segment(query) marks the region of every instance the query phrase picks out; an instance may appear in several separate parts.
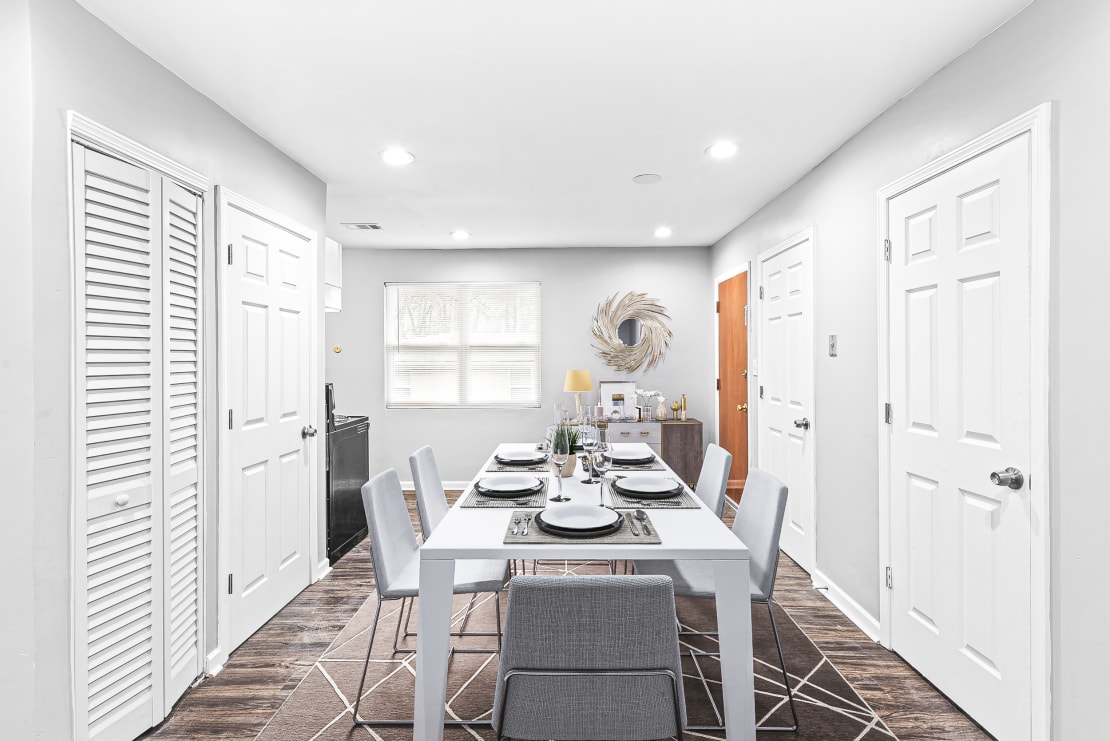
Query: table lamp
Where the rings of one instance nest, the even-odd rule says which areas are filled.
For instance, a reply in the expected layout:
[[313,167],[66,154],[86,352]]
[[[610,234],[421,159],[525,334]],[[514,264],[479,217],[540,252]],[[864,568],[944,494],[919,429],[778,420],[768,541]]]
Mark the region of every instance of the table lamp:
[[564,392],[574,392],[576,404],[576,418],[582,420],[582,393],[592,391],[593,385],[590,371],[587,369],[571,369],[566,372],[564,387]]

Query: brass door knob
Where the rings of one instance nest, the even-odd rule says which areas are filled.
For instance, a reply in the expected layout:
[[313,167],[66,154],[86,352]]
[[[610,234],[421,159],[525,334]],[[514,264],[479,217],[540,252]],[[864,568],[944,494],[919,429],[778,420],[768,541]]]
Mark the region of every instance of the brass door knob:
[[742,377],[747,378],[748,376],[748,371],[747,369],[743,369],[741,373]]
[[748,405],[746,402],[739,405],[737,405],[737,411],[740,412],[745,412],[745,414],[748,410]]

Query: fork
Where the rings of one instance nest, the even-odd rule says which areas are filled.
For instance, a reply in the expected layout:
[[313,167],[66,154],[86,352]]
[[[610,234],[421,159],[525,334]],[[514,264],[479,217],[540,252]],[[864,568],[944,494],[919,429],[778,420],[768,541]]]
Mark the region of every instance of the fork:
[[525,518],[523,531],[522,535],[527,536],[529,531],[529,525],[532,518],[532,514],[528,514]]
[[519,531],[519,527],[522,519],[518,517],[513,520],[513,529],[511,533],[513,535],[517,535]]

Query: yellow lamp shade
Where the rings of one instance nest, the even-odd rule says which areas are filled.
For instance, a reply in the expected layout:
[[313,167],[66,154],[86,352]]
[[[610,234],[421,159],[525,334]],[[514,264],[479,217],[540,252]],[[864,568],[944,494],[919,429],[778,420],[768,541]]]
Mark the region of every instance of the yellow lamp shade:
[[593,386],[590,370],[586,369],[571,369],[566,372],[564,387],[564,392],[583,392],[592,390]]

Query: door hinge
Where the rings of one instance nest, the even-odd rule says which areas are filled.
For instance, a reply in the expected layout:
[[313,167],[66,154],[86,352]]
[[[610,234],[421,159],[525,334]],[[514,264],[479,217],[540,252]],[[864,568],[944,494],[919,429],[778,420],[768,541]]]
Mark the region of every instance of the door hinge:
[[716,301],[716,313],[720,313],[720,301]]
[[748,326],[750,322],[750,309],[748,305],[745,305],[744,310],[744,326]]
[[764,395],[764,389],[762,385],[760,385],[759,388],[759,398],[763,399]]
[[890,239],[884,239],[884,260],[889,263],[892,259],[892,245]]
[[888,566],[885,570],[885,582],[888,589],[893,589],[892,568]]
[[233,261],[233,243],[229,243],[227,246],[228,251],[227,256],[228,265],[232,265]]
[[719,391],[720,389],[720,380],[718,377],[716,380],[716,390]]
[[230,430],[234,429],[233,424],[233,410],[229,409],[228,418],[228,429]]
[[887,424],[892,424],[892,406],[889,402],[884,404],[884,422]]
[[764,287],[761,285],[759,288],[759,297],[761,300],[764,299]]
[[233,594],[233,574],[229,573],[228,578],[228,594]]

